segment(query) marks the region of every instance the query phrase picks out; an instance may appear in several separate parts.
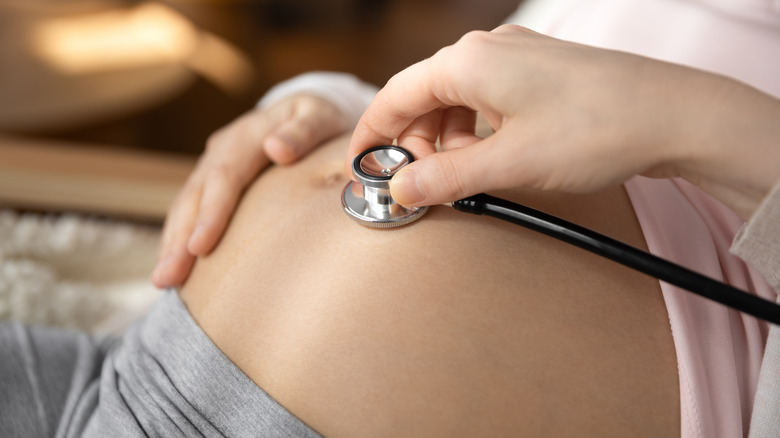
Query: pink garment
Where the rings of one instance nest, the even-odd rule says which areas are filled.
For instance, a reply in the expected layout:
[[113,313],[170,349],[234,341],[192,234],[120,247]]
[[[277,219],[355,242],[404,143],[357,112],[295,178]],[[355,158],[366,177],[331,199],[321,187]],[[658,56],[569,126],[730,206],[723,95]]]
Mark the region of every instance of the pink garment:
[[558,17],[547,21],[548,29],[536,29],[551,36],[595,46],[636,53],[733,77],[780,98],[780,1],[776,0],[579,0],[569,2],[570,6],[558,13]]
[[[767,332],[767,324],[671,285],[660,282],[669,315],[677,356],[681,399],[681,437],[734,437],[747,435]],[[694,186],[682,180],[657,180],[637,176],[625,184],[651,252],[703,274],[774,301],[778,297],[762,277],[729,251],[733,239],[743,222],[736,214]]]
[[[544,26],[535,30],[563,39],[601,47],[636,53],[731,76],[780,98],[780,0],[578,0],[568,2],[566,7],[550,8],[554,13],[543,20]],[[661,286],[669,314],[678,360],[681,397],[681,437],[734,437],[747,435],[767,331],[766,324],[663,282]],[[736,214],[695,187],[681,180],[652,180],[638,176],[625,184],[651,252],[709,276],[719,279],[773,301],[778,297],[759,274],[728,252],[732,240],[743,223]]]

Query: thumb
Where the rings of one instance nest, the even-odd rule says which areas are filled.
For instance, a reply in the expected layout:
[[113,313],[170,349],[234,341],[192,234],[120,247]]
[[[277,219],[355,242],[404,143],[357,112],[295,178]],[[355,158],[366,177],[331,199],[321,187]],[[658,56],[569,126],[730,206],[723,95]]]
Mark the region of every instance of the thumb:
[[264,149],[268,157],[277,164],[289,164],[295,162],[323,142],[344,132],[346,128],[346,121],[343,115],[337,110],[330,112],[324,110],[319,113],[308,111],[280,123],[278,127],[267,136],[264,142]]
[[404,167],[397,173],[393,177],[390,184],[391,195],[396,202],[405,206],[419,206],[439,204],[454,201],[492,188],[490,174],[493,173],[483,140],[470,146],[432,154],[424,157]]

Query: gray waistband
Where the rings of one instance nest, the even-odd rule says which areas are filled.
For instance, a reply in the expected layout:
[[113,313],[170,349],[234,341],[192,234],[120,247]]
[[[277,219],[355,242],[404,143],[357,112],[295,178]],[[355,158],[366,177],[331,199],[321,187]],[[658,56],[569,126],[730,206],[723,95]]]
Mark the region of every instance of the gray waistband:
[[319,435],[274,400],[252,381],[219,350],[193,320],[175,291],[167,291],[146,318],[129,329],[120,345],[110,353],[104,364],[101,377],[99,405],[87,429],[87,435],[100,436],[116,436],[121,429],[126,435],[259,437],[315,437]]

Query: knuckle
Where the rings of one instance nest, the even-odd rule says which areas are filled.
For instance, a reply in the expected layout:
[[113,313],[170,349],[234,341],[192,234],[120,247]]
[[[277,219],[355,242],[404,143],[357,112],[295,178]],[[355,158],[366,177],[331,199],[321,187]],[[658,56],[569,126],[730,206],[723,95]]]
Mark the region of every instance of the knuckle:
[[495,37],[490,32],[479,30],[475,30],[464,34],[454,45],[448,46],[442,49],[434,55],[434,61],[438,63],[440,71],[445,71],[456,86],[461,87],[468,86],[470,82],[480,78],[479,69],[475,69],[475,66],[479,66],[491,60],[485,59],[486,53],[485,49]]
[[223,140],[226,135],[226,128],[221,128],[209,135],[206,141],[205,151],[208,153],[215,153],[215,151],[219,150],[225,142]]
[[514,24],[503,24],[498,26],[491,32],[495,33],[499,33],[503,32],[508,33],[528,30],[525,27]]
[[220,163],[211,168],[207,178],[209,186],[210,185],[219,187],[220,186],[230,189],[242,186],[238,172],[226,163]]
[[342,131],[346,129],[346,117],[336,105],[322,98],[312,96],[313,101],[311,105],[306,106],[300,113],[300,120],[304,123],[315,127],[320,135],[326,131]]
[[456,162],[453,161],[451,157],[445,156],[448,154],[442,154],[444,156],[440,163],[440,171],[442,172],[440,175],[440,184],[445,190],[449,194],[459,199],[467,196],[471,194],[470,191],[471,188],[464,176],[459,171],[459,167]]
[[319,130],[317,124],[312,120],[307,118],[303,118],[295,121],[293,125],[294,129],[292,130],[295,138],[297,138],[305,145],[315,141]]
[[482,30],[473,30],[464,34],[460,39],[457,44],[463,46],[469,47],[473,45],[479,46],[489,40],[491,36],[490,32]]
[[320,110],[323,105],[329,103],[329,102],[321,97],[311,94],[302,94],[295,97],[294,104],[296,113],[303,115],[313,114]]

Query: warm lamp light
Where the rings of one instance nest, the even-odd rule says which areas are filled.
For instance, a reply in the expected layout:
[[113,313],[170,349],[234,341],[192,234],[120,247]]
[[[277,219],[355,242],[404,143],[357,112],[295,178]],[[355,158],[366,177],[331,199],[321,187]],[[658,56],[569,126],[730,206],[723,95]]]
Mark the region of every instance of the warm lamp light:
[[130,9],[53,19],[39,23],[33,30],[33,47],[37,56],[64,74],[79,75],[174,63],[181,63],[210,81],[228,93],[238,93],[250,86],[253,79],[253,69],[251,64],[241,52],[219,37],[200,31],[184,17],[169,7],[154,3],[147,3]]
[[158,4],[145,4],[128,10],[94,13],[82,16],[52,19],[42,22],[35,28],[33,40],[36,52],[45,60],[64,73],[79,74],[180,61],[189,57],[195,47],[198,35],[196,29],[183,17],[169,8]]

